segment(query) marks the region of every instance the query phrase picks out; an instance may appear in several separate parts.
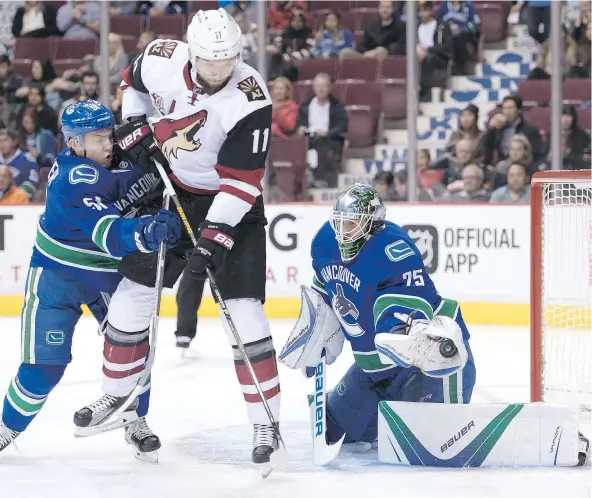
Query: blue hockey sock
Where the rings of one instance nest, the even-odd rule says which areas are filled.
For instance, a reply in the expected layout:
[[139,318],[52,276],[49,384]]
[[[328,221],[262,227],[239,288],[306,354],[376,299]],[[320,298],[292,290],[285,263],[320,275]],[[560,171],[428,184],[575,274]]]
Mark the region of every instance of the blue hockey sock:
[[151,383],[151,376],[149,376],[144,385],[144,390],[138,397],[138,405],[136,409],[136,414],[137,412],[138,417],[143,417],[147,415],[149,408],[150,395]]
[[51,391],[58,383],[64,374],[66,365],[40,365],[23,363],[20,366],[16,376],[11,382],[4,400],[2,416],[2,421],[9,429],[19,432],[24,431],[41,409]]

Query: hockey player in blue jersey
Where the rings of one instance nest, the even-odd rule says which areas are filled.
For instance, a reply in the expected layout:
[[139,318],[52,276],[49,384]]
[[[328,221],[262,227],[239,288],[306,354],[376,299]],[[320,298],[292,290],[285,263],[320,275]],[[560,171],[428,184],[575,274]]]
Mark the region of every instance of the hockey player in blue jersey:
[[[140,202],[149,195],[159,181],[157,176],[125,159],[112,140],[115,119],[111,111],[96,101],[89,100],[66,107],[62,117],[62,128],[68,147],[58,155],[48,177],[46,209],[38,224],[36,239],[26,284],[26,293],[21,322],[22,348],[22,363],[10,384],[4,401],[0,429],[0,451],[7,447],[30,424],[42,407],[51,391],[60,381],[71,358],[72,335],[82,313],[81,306],[86,304],[100,324],[104,321],[110,296],[121,280],[118,270],[121,257],[136,251],[148,252],[157,251],[160,242],[167,240],[167,247],[174,247],[180,236],[181,225],[177,215],[167,210],[160,210],[156,215],[133,218]],[[125,439],[134,446],[134,452],[152,452],[160,447],[160,440],[148,429],[144,418],[148,409],[148,390],[140,398],[129,417],[132,422],[126,429]],[[147,341],[142,341],[132,348],[120,348],[119,356],[127,356],[130,349],[147,350]]]
[[425,269],[420,252],[412,240],[401,227],[385,220],[386,209],[376,191],[364,185],[356,185],[341,194],[336,203],[330,221],[324,224],[313,239],[311,252],[314,275],[312,288],[302,287],[302,307],[300,317],[279,358],[289,368],[302,368],[310,376],[324,353],[328,364],[333,363],[342,350],[344,338],[350,342],[355,361],[335,389],[328,394],[326,436],[328,442],[338,442],[345,434],[345,442],[374,442],[377,437],[378,402],[383,400],[440,403],[469,403],[475,381],[475,368],[469,344],[469,334],[457,302],[441,297]]

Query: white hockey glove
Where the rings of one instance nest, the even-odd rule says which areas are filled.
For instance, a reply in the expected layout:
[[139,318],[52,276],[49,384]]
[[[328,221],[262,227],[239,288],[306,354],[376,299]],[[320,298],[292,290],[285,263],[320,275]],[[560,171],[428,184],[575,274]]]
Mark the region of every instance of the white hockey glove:
[[420,368],[425,375],[432,377],[446,377],[463,368],[467,362],[468,354],[464,344],[461,329],[453,319],[445,316],[437,316],[432,320],[416,320],[407,314],[394,313],[395,317],[407,323],[406,334],[384,333],[375,334],[375,344],[382,362],[407,368],[413,366]]
[[332,364],[341,352],[345,338],[338,320],[332,308],[326,304],[319,293],[306,286],[301,286],[301,308],[299,317],[288,339],[279,356],[279,361],[292,369],[301,369],[305,371],[306,367],[316,367],[320,361],[324,349],[327,364]]

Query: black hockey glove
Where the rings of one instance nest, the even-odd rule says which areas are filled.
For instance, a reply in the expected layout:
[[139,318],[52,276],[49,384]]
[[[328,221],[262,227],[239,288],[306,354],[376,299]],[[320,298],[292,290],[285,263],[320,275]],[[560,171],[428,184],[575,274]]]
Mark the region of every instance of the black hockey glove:
[[233,238],[234,228],[228,225],[220,223],[213,223],[206,220],[199,227],[199,233],[200,237],[189,258],[188,267],[191,273],[198,279],[207,279],[206,268],[210,268],[214,273],[223,263],[227,252],[232,249],[234,242]]
[[137,119],[139,120],[129,122],[123,124],[115,130],[114,136],[120,146],[130,157],[132,161],[142,166],[149,168],[153,167],[152,160],[155,160],[164,166],[167,173],[170,171],[168,162],[158,147],[154,138],[150,127],[145,119]]

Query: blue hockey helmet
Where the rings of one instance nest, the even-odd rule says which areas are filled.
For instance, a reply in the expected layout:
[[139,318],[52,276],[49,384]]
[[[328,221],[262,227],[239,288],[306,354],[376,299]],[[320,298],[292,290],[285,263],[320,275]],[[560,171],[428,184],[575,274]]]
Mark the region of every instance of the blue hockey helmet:
[[107,108],[100,103],[94,100],[86,100],[86,101],[70,105],[64,110],[61,118],[62,130],[67,144],[70,138],[74,138],[78,146],[82,147],[82,138],[85,134],[96,131],[107,129],[114,129],[116,122],[113,113]]

